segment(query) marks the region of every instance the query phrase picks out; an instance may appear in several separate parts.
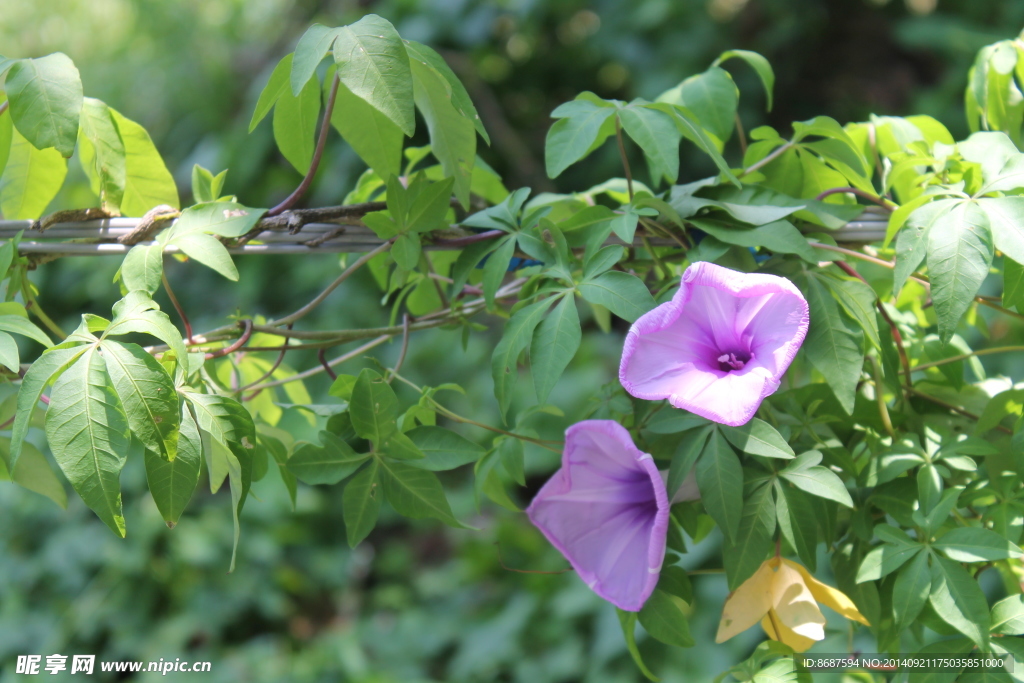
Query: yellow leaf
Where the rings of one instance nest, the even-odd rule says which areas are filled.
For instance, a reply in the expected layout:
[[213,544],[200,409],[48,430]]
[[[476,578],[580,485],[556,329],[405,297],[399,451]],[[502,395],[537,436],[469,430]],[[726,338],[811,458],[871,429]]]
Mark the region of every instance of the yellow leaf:
[[772,607],[771,586],[774,574],[770,565],[766,562],[728,597],[723,608],[723,612],[715,642],[721,643],[753,626]]
[[806,585],[817,602],[827,606],[846,618],[857,621],[870,627],[868,620],[861,614],[852,601],[846,594],[815,579],[803,566],[788,560],[782,559],[784,564],[793,568],[800,573]]
[[816,641],[824,639],[824,626],[826,621],[818,608],[813,595],[805,583],[802,575],[787,564],[781,564],[776,571],[772,583],[772,607],[782,627],[786,627],[799,635]]
[[[772,620],[773,610],[761,620],[761,625],[765,632],[771,639],[779,641],[790,647],[796,652],[803,652],[810,648],[815,641],[800,635],[780,623],[777,616]],[[779,633],[776,633],[775,624],[778,624]]]

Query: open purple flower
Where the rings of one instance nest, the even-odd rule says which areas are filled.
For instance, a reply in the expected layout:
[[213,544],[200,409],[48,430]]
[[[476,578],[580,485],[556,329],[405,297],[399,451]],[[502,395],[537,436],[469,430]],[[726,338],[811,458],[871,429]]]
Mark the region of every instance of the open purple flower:
[[629,394],[645,400],[668,399],[671,405],[726,425],[740,426],[752,418],[764,398],[774,393],[807,334],[809,319],[808,304],[798,289],[787,279],[769,274],[742,273],[704,261],[689,266],[673,299],[646,313],[635,322],[626,337],[619,372],[620,382]]
[[561,467],[538,493],[526,511],[531,521],[568,560],[581,578],[600,596],[623,610],[639,611],[657,584],[666,548],[669,508],[665,485],[650,455],[639,451],[634,445],[626,429],[616,422],[608,420],[586,420],[571,426],[567,431]]

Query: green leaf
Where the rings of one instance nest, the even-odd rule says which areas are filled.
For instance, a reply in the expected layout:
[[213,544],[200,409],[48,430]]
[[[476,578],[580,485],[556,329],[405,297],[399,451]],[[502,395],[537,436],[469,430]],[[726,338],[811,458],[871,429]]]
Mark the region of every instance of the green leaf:
[[419,262],[421,251],[420,239],[418,235],[409,233],[402,233],[397,236],[392,246],[391,254],[399,267],[405,270],[410,271],[415,269]]
[[176,458],[180,420],[180,407],[173,380],[161,364],[137,344],[122,344],[108,340],[100,346],[113,388],[119,399],[132,434],[146,448],[168,461]]
[[195,163],[192,170],[192,187],[193,197],[196,203],[208,203],[215,202],[220,198],[224,183],[226,179],[227,169],[223,170],[215,176],[207,169]]
[[383,496],[379,462],[375,457],[346,484],[342,498],[342,508],[348,542],[352,549],[367,537],[376,524]]
[[74,364],[58,377],[54,384],[46,417],[47,439],[55,459],[67,478],[86,504],[119,536],[125,537],[125,524],[122,512],[119,478],[130,444],[128,423],[112,386],[100,353],[95,347],[90,347]]
[[719,428],[730,443],[742,452],[771,458],[792,459],[795,455],[793,450],[778,431],[767,423],[757,418],[754,418],[740,427],[720,426]]
[[208,394],[201,394],[185,390],[184,395],[192,409],[198,426],[224,447],[238,460],[241,467],[243,489],[239,507],[244,503],[249,483],[247,478],[251,468],[252,454],[256,446],[255,426],[251,415],[241,403],[227,396]]
[[119,209],[124,193],[126,178],[126,155],[125,148],[110,110],[104,102],[91,98],[85,98],[81,113],[81,136],[91,146],[92,164],[86,163],[85,155],[80,153],[83,168],[90,177],[104,205],[115,209]]
[[951,212],[937,220],[928,234],[928,266],[931,282],[931,291],[938,322],[940,339],[947,343],[952,336],[960,319],[969,307],[987,275],[993,259],[993,248],[987,217],[975,202],[962,202],[953,208]]
[[286,89],[280,94],[274,108],[273,121],[273,130],[275,141],[281,153],[299,173],[305,175],[309,170],[314,152],[317,123],[321,100],[321,96],[319,82],[314,78],[310,78],[297,96]]
[[[402,130],[384,114],[363,99],[354,94],[343,84],[339,84],[335,104],[331,118],[331,124],[366,164],[379,176],[384,179],[401,175],[401,154],[404,141]],[[329,78],[325,79],[325,102],[327,96],[326,92],[331,86],[330,76],[334,72],[328,71]]]
[[[233,533],[232,553],[228,571],[229,574],[234,571],[240,534],[240,515],[249,488],[248,473],[244,464],[232,453],[228,451],[226,455],[230,490],[232,503]],[[248,470],[251,472],[251,462]]]
[[725,536],[731,543],[737,538],[743,507],[743,474],[742,467],[735,453],[717,429],[711,435],[696,465],[696,480],[701,493],[701,499],[708,513],[722,529]]
[[514,237],[501,238],[499,245],[492,252],[483,268],[483,276],[482,287],[487,305],[491,307],[494,303],[494,297],[504,278],[515,251],[516,241]]
[[898,546],[887,544],[874,548],[864,556],[856,576],[856,582],[860,583],[879,579],[891,573],[902,566],[913,557],[923,546],[917,542],[910,545]]
[[486,451],[483,447],[450,430],[435,426],[419,426],[405,434],[424,455],[423,459],[408,461],[409,465],[425,470],[438,471],[450,470],[479,460]]
[[807,277],[802,280],[809,305],[810,325],[803,349],[809,361],[825,378],[843,409],[852,414],[857,384],[863,367],[862,332],[845,320],[835,300],[817,277]]
[[174,208],[180,207],[178,193],[174,180],[146,130],[138,124],[126,118],[111,107],[110,111],[125,147],[125,189],[120,211],[126,216],[139,217],[158,205],[168,205]]
[[608,271],[591,280],[580,283],[577,288],[580,294],[590,303],[604,306],[616,315],[629,322],[633,322],[656,305],[645,284],[634,275],[619,271]]
[[1024,635],[1024,595],[1016,594],[1007,597],[994,604],[991,611],[991,630],[992,634],[1011,635]]
[[289,453],[287,448],[279,440],[260,433],[259,439],[266,449],[273,457],[278,466],[279,473],[289,495],[291,501],[293,512],[295,508],[297,491],[297,481],[294,475],[288,470],[286,466]]
[[411,59],[414,100],[427,125],[432,153],[440,162],[446,177],[454,178],[454,194],[462,205],[468,208],[471,180],[476,157],[476,132],[473,121],[466,117],[454,106],[444,77],[426,63],[417,59]]
[[333,485],[354,473],[371,456],[366,453],[358,454],[345,441],[326,431],[320,431],[321,446],[307,443],[297,448],[287,460],[286,467],[301,481],[310,485],[326,484]]
[[667,496],[672,500],[691,471],[706,443],[714,427],[709,425],[685,432],[676,447],[673,453],[666,481]]
[[0,331],[3,331],[16,334],[30,338],[48,348],[52,347],[53,343],[46,334],[38,327],[20,315],[6,315],[0,315]]
[[784,484],[777,478],[774,482],[777,521],[782,536],[797,553],[812,573],[816,567],[816,549],[818,541],[817,525],[813,508],[805,495],[798,489]]
[[3,456],[0,460],[0,477],[10,477],[12,481],[22,487],[49,498],[63,509],[67,510],[67,496],[64,486],[58,478],[46,457],[31,443],[25,442],[22,446],[22,454],[12,475],[8,471],[6,461],[9,457],[6,451],[9,442],[5,439],[0,441],[0,452]]
[[495,394],[503,417],[507,413],[511,400],[513,390],[518,378],[518,357],[530,343],[535,329],[551,304],[550,300],[545,300],[528,305],[516,312],[506,324],[501,339],[495,348],[492,357],[492,373]]
[[[0,117],[0,178],[2,178],[5,169],[10,155],[14,129],[10,117]],[[0,102],[4,99],[0,94]]]
[[929,554],[923,547],[910,563],[904,566],[897,576],[893,588],[892,598],[894,622],[894,627],[901,631],[911,625],[918,616],[928,600],[931,587],[931,570],[928,565]]
[[6,80],[6,92],[10,102],[10,114],[17,130],[39,150],[54,146],[64,158],[69,158],[74,152],[79,126],[79,119],[83,104],[83,89],[79,72],[70,58],[59,52],[41,58],[20,60],[11,67]]
[[389,384],[375,371],[368,369],[362,369],[353,388],[349,409],[354,429],[359,436],[372,441],[379,447],[397,428],[396,422],[398,415],[398,400]]
[[144,291],[132,291],[113,306],[114,319],[103,332],[104,338],[132,333],[142,333],[150,335],[166,343],[175,354],[179,363],[186,363],[187,354],[182,337],[165,313],[161,312],[155,301]]
[[957,199],[941,199],[923,205],[911,212],[903,229],[898,233],[896,245],[896,266],[894,270],[894,292],[898,295],[906,281],[924,260],[927,252],[928,235],[935,224],[945,219],[961,201]]
[[772,540],[776,524],[776,511],[771,486],[763,484],[745,496],[745,501],[742,506],[742,515],[734,543],[727,542],[723,554],[724,562],[730,588],[734,590],[756,572],[772,549]]
[[1012,197],[990,198],[977,199],[977,204],[988,219],[988,224],[994,246],[1006,256],[1018,262],[1024,261],[1024,197],[1014,196]]
[[648,106],[653,109],[658,109],[672,115],[680,133],[708,155],[725,177],[737,187],[741,187],[741,183],[732,172],[727,161],[722,156],[715,143],[702,128],[693,113],[684,107],[660,103],[656,103]]
[[16,373],[20,372],[20,357],[17,343],[12,336],[4,332],[0,332],[0,364],[6,367],[12,372]]
[[146,245],[142,244],[137,244],[130,249],[121,267],[121,280],[128,291],[143,291],[151,296],[160,288],[163,274],[163,246],[159,244]]
[[962,566],[950,560],[933,555],[931,568],[932,578],[931,592],[929,601],[936,614],[944,621],[952,626],[976,643],[980,648],[985,648],[988,642],[989,612],[985,597],[976,581]]
[[454,527],[460,528],[464,526],[453,516],[439,479],[433,472],[414,467],[403,462],[379,459],[384,491],[388,501],[400,515],[416,519],[423,518],[434,518]]
[[294,53],[289,53],[282,58],[275,67],[265,87],[261,92],[248,128],[248,132],[252,132],[259,123],[274,106],[282,94],[289,91],[290,74],[292,69]]
[[944,553],[948,558],[957,562],[980,562],[1002,560],[1012,558],[1021,558],[1024,553],[1018,546],[990,530],[982,528],[964,527],[950,530],[933,543],[932,547]]
[[15,129],[12,135],[6,166],[0,179],[0,211],[6,219],[35,219],[40,217],[60,190],[67,172],[67,161],[53,148],[38,150]]
[[876,295],[870,286],[858,280],[854,280],[822,277],[821,279],[829,288],[846,313],[857,322],[875,348],[881,348],[881,341],[879,335],[876,302]]
[[768,60],[758,53],[751,51],[734,49],[722,53],[714,62],[716,66],[731,58],[740,58],[755,70],[765,89],[767,101],[767,110],[771,111],[773,104],[773,90],[775,79],[773,70]]
[[180,430],[174,460],[168,461],[162,456],[147,449],[145,453],[145,461],[147,480],[151,494],[163,518],[169,527],[173,528],[195,491],[201,471],[202,443],[198,427],[189,410],[183,404],[180,408]]
[[377,450],[391,458],[400,460],[413,462],[424,459],[425,455],[419,449],[405,434],[399,431],[395,431],[388,436],[379,446]]
[[562,105],[552,112],[553,117],[560,118],[548,130],[545,143],[545,157],[547,177],[555,178],[571,165],[585,157],[605,140],[615,130],[605,125],[616,111],[613,107],[597,103],[592,99],[581,95],[571,102]]
[[631,103],[617,112],[622,126],[632,140],[643,150],[649,166],[652,179],[656,184],[663,177],[673,184],[678,180],[679,160],[678,146],[681,136],[672,116],[662,111]]
[[716,137],[720,143],[719,150],[723,147],[733,131],[739,96],[738,91],[730,75],[715,64],[703,73],[689,77],[677,86],[658,97],[658,101],[683,106],[690,110],[705,129]]
[[17,465],[24,440],[29,428],[33,412],[46,386],[60,375],[86,351],[86,346],[62,346],[46,351],[33,363],[24,376],[19,390],[14,422],[12,428],[9,469],[17,472]]
[[173,238],[174,245],[190,258],[210,268],[224,277],[232,281],[237,281],[239,276],[230,254],[225,246],[213,236],[205,234],[190,234]]
[[538,402],[545,403],[551,391],[578,350],[581,339],[581,328],[575,301],[571,293],[564,296],[547,317],[540,324],[534,334],[530,353],[532,373]]
[[169,234],[168,240],[170,244],[176,244],[176,239],[185,236],[199,234],[211,234],[229,238],[241,237],[253,229],[266,211],[265,209],[250,208],[234,202],[226,201],[218,201],[194,205],[184,210],[174,224]]
[[725,243],[746,247],[763,247],[777,253],[796,254],[809,263],[817,263],[818,259],[807,240],[789,221],[780,220],[749,229],[736,229],[715,221],[700,219],[692,219],[692,224]]
[[[823,466],[795,467],[791,465],[778,472],[780,476],[802,490],[815,496],[832,500],[850,508],[854,508],[852,499],[842,479],[831,470]],[[792,462],[796,464],[796,459]]]
[[1003,279],[1004,285],[1002,295],[1002,302],[1004,306],[1015,308],[1019,312],[1024,309],[1024,266],[1008,258],[1004,258],[1003,263],[1004,268],[1003,275]]
[[694,597],[693,588],[687,573],[683,568],[675,565],[671,565],[662,567],[657,586],[657,590],[676,597],[689,604],[693,602]]
[[408,40],[404,42],[410,59],[416,59],[425,63],[439,73],[446,81],[450,89],[452,104],[461,115],[473,122],[477,131],[489,145],[490,139],[475,108],[465,87],[445,61],[435,50],[421,43],[414,41]]
[[377,15],[369,14],[353,24],[337,29],[338,36],[333,47],[334,57],[338,66],[337,75],[343,84],[357,96],[363,99],[385,115],[401,129],[405,135],[412,136],[415,128],[413,105],[413,74],[410,70],[410,59],[402,40],[391,23]]
[[330,28],[320,24],[313,24],[305,32],[298,41],[293,55],[289,80],[292,96],[298,96],[307,82],[314,76],[317,67],[330,50],[335,40],[341,32],[341,29]]
[[696,643],[691,635],[685,609],[685,603],[677,597],[659,589],[655,589],[638,614],[639,622],[650,635],[661,642],[678,647],[691,647]]
[[635,612],[631,612],[616,608],[616,612],[620,622],[628,650],[634,662],[646,678],[655,683],[659,683],[660,679],[651,672],[644,663],[638,647],[635,640],[635,628],[639,615]]

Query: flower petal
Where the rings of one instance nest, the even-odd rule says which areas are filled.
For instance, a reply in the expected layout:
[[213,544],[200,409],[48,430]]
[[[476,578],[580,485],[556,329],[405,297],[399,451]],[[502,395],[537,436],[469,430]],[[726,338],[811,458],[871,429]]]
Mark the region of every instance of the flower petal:
[[[796,652],[804,652],[812,646],[816,641],[798,634],[781,623],[772,609],[761,621],[761,625],[766,634],[772,639],[781,642],[790,647]],[[778,627],[778,632],[776,632],[776,624]]]
[[783,563],[790,566],[800,573],[805,583],[816,601],[827,606],[846,618],[857,621],[869,627],[869,622],[859,611],[853,602],[846,594],[819,581],[810,574],[805,567],[789,560],[783,559]]
[[713,421],[732,426],[741,426],[753,417],[764,398],[775,392],[780,384],[762,368],[749,364],[743,371],[724,373],[701,372],[695,369],[681,375],[675,379],[672,392],[666,397],[674,407],[689,411]]
[[818,607],[814,597],[804,582],[803,576],[788,564],[782,563],[777,568],[771,585],[772,605],[781,626],[786,627],[801,636],[815,640],[824,640],[824,626],[826,621]]
[[750,578],[745,581],[726,599],[716,638],[716,643],[721,643],[746,630],[758,622],[772,606],[771,589],[774,573],[769,563],[765,562]]
[[665,554],[669,507],[664,483],[650,455],[641,452],[633,444],[627,430],[613,420],[589,420],[575,424],[567,430],[562,466],[542,488],[526,511],[530,520],[568,560],[582,579],[600,596],[626,611],[638,611],[654,590]]

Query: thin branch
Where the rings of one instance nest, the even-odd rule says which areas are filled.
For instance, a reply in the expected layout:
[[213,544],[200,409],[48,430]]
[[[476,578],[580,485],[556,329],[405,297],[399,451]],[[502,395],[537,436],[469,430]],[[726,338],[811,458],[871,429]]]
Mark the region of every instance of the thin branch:
[[[343,355],[331,360],[326,364],[331,368],[359,356],[375,347],[380,345],[389,340],[394,335],[381,335],[381,336]],[[287,377],[257,385],[250,388],[256,393],[265,389],[303,380],[325,371],[324,366],[318,366],[309,370]]]
[[[269,370],[260,377],[239,389],[239,392],[243,392],[271,377],[276,370],[280,367],[288,351],[298,347],[294,345],[285,344],[279,348],[279,355]],[[257,348],[250,347],[246,350],[256,352]],[[289,331],[292,326],[288,324]]]
[[1,115],[5,112],[6,112],[9,106],[9,100],[5,100],[1,105],[0,103],[0,115]]
[[207,360],[223,357],[240,349],[248,342],[253,332],[254,325],[251,319],[246,319],[239,321],[239,325],[243,327],[243,331],[241,335],[235,342],[228,346],[205,354]]
[[305,193],[311,184],[318,169],[326,142],[331,123],[331,119],[339,86],[340,80],[335,74],[322,121],[319,136],[309,169],[298,187],[286,198],[279,204],[268,211],[266,215],[277,216],[292,207]]
[[874,203],[882,207],[891,212],[895,210],[891,204],[884,199],[863,190],[852,187],[840,187],[826,190],[817,195],[815,199],[820,201],[834,194],[852,194]]
[[188,318],[174,293],[165,272],[161,275],[164,288],[172,304],[182,321],[186,332],[186,339],[189,344],[193,344],[193,334],[191,324]]
[[408,350],[409,338],[409,331],[410,318],[406,312],[403,316],[403,335],[402,344],[399,356],[395,364],[393,371],[389,371],[387,381],[390,384],[394,378],[394,374],[400,370],[404,362]]
[[37,299],[33,298],[27,302],[26,309],[34,315],[53,333],[61,339],[66,338],[67,334],[48,316],[39,304]]
[[913,371],[918,371],[964,360],[977,356],[1006,352],[1024,351],[1024,346],[1018,345],[1010,346],[996,347],[974,351],[973,352],[950,357],[936,361],[920,364],[913,367]]
[[392,241],[390,240],[385,242],[378,247],[365,254],[353,263],[337,278],[315,298],[309,303],[295,312],[283,318],[269,323],[268,327],[277,327],[295,322],[309,313],[322,303],[330,293],[361,267],[377,255],[386,251],[390,248]]
[[628,195],[631,202],[634,194],[632,175],[625,149],[622,131],[621,124],[618,116],[616,114],[615,121],[616,136],[619,151],[627,181]]
[[745,156],[747,149],[747,140],[741,118],[737,110],[734,117],[735,126],[741,150],[741,154]]
[[774,150],[764,158],[745,169],[740,173],[740,177],[747,175],[756,171],[770,163],[783,154],[784,152],[793,147],[793,142],[787,142]]
[[891,421],[884,395],[884,386],[881,368],[877,359],[873,356],[868,356],[872,366],[875,388],[875,392],[880,418],[886,431],[895,443],[897,436]]
[[317,357],[322,366],[324,371],[330,376],[332,380],[337,380],[337,374],[333,371],[326,358],[326,347],[319,350]]
[[503,230],[491,230],[480,233],[463,237],[446,239],[441,237],[433,240],[432,245],[441,246],[452,248],[460,248],[471,244],[496,238],[506,234]]
[[[950,403],[924,393],[911,386],[908,390],[915,395],[921,398],[929,401],[936,405],[947,409],[960,415],[976,421],[981,418],[977,415]],[[1009,434],[1013,434],[1013,430],[1008,428],[1003,425],[996,425],[995,428]]]

